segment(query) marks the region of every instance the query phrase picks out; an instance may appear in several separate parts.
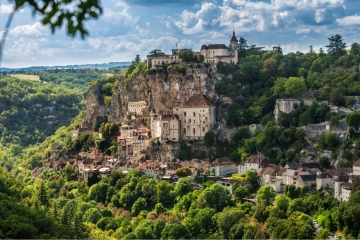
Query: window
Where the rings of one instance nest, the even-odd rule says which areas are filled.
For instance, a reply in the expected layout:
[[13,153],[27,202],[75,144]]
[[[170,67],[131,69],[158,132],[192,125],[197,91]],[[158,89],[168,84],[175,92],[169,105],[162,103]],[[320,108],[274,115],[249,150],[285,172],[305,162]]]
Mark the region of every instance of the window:
[[189,119],[189,123],[191,123],[191,119]]
[[184,119],[184,123],[186,123],[186,119]]
[[194,118],[196,115],[196,113],[194,111],[193,114]]
[[184,112],[184,116],[186,116],[186,112]]
[[202,131],[204,132],[205,131],[205,127],[202,127]]
[[195,119],[194,122],[195,124]]
[[195,132],[196,132],[194,127],[193,129],[193,133],[195,136]]
[[186,128],[183,129],[184,135],[186,135]]

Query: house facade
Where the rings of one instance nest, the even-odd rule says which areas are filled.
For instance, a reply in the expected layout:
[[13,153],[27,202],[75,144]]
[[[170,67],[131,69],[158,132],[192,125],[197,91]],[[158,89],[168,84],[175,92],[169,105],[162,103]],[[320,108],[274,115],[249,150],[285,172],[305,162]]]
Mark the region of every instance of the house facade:
[[231,174],[236,173],[236,165],[234,162],[227,158],[218,158],[216,159],[210,163],[209,173],[213,176],[226,176]]

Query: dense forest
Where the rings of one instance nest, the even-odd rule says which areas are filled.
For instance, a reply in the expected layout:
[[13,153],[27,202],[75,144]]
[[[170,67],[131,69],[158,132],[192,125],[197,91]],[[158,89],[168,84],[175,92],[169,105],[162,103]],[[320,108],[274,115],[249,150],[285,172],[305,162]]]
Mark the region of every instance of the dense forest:
[[11,77],[7,77],[1,76],[0,81],[1,90],[0,113],[0,140],[2,145],[7,146],[11,144],[17,144],[23,147],[43,142],[46,136],[52,135],[58,128],[69,124],[71,119],[78,115],[79,111],[85,107],[85,103],[81,94],[72,90],[49,83],[44,83],[33,81],[21,80]]
[[[333,190],[314,191],[304,187],[286,186],[284,194],[276,195],[270,186],[259,186],[257,172],[251,170],[242,175],[235,174],[230,177],[232,192],[204,176],[195,178],[194,183],[187,177],[181,177],[176,184],[148,178],[135,170],[125,173],[118,169],[105,179],[95,175],[87,181],[81,181],[73,166],[73,157],[59,173],[45,169],[36,177],[32,177],[31,170],[44,165],[53,143],[62,143],[62,151],[74,156],[80,151],[89,151],[90,146],[96,146],[105,152],[116,145],[113,137],[119,129],[119,125],[111,123],[94,126],[97,132],[101,128],[105,137],[101,140],[96,133],[85,132],[76,138],[71,138],[71,131],[81,126],[84,106],[78,90],[98,73],[84,77],[83,73],[49,72],[39,76],[47,83],[25,81],[7,77],[0,79],[2,100],[1,105],[0,194],[0,238],[72,238],[133,239],[188,239],[192,238],[227,239],[324,239],[334,233],[347,239],[360,238],[360,187],[357,181],[349,202],[341,203],[333,198]],[[215,87],[216,93],[228,95],[234,100],[231,104],[216,102],[217,106],[228,111],[228,126],[239,127],[232,137],[232,141],[221,142],[214,132],[209,132],[201,143],[208,147],[209,152],[194,152],[187,144],[181,144],[179,159],[228,157],[238,163],[250,155],[261,152],[283,165],[299,159],[301,149],[314,141],[319,150],[325,149],[332,150],[334,160],[339,150],[353,149],[355,154],[348,154],[340,167],[349,167],[360,155],[360,141],[356,132],[359,128],[357,112],[346,116],[331,112],[329,105],[321,101],[327,101],[338,106],[351,107],[355,99],[345,100],[344,96],[360,95],[359,65],[360,61],[360,46],[354,42],[348,51],[339,36],[329,38],[328,54],[322,50],[316,54],[311,46],[308,53],[283,53],[281,47],[275,46],[271,52],[254,45],[248,47],[244,38],[239,39],[240,65],[218,62],[217,71],[224,76]],[[345,118],[353,132],[349,140],[340,141],[331,133],[321,135],[317,141],[307,138],[304,130],[297,127],[328,121],[333,125]],[[293,97],[300,98],[311,91],[314,102],[310,105],[299,104],[292,113],[281,115],[276,125],[273,120],[274,105],[277,98]],[[137,56],[130,66],[122,75],[127,83],[138,73],[153,74]],[[101,89],[105,99],[113,94],[116,83],[109,83]],[[264,126],[264,130],[251,133],[248,124],[258,123]],[[315,218],[322,227],[321,232],[315,232],[312,225]],[[185,67],[170,66],[161,71],[176,69],[180,72],[186,71]],[[328,166],[331,159],[319,159],[319,165]],[[256,203],[245,200],[256,193]],[[190,58],[189,68],[202,62],[192,63]],[[52,128],[44,130],[45,123]],[[53,114],[57,116],[53,119],[48,117]],[[100,79],[90,84],[96,84]]]

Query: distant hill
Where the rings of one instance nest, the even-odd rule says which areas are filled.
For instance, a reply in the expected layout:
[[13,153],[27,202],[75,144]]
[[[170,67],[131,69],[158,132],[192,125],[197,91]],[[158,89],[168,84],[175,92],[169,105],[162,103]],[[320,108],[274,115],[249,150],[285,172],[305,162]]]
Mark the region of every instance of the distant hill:
[[0,72],[12,72],[10,71],[17,72],[38,71],[42,70],[57,69],[72,69],[70,68],[77,69],[82,69],[86,68],[95,69],[95,68],[100,69],[106,69],[118,67],[122,67],[124,68],[128,67],[131,63],[132,62],[108,62],[110,63],[92,64],[83,64],[77,65],[57,66],[33,66],[25,68],[3,68],[5,67],[0,68]]

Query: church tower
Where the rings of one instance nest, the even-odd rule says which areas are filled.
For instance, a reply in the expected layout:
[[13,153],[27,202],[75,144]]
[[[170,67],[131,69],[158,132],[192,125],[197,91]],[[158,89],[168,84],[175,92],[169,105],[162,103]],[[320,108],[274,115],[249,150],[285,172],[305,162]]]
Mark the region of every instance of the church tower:
[[236,64],[238,61],[238,48],[237,50],[238,41],[235,35],[234,29],[233,31],[233,35],[230,41],[230,48],[232,49],[230,49],[232,53],[231,55],[233,58],[234,63]]

